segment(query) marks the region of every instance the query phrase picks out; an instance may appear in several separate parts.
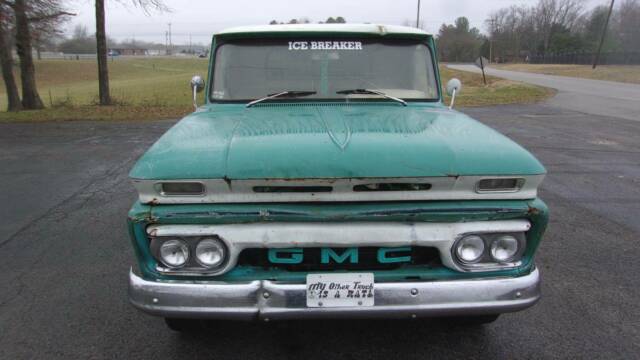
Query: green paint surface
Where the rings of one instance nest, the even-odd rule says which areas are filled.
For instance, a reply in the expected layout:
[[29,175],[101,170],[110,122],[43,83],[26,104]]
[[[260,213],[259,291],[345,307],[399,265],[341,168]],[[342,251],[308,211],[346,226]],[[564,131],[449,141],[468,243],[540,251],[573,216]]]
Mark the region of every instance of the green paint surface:
[[[353,264],[357,264],[359,260],[358,248],[346,248],[337,250],[330,248],[321,248],[321,263],[324,264],[336,263],[341,264],[348,260],[349,263]],[[340,252],[340,254],[337,253]]]
[[395,253],[411,252],[411,247],[396,247],[394,248],[380,248],[377,253],[377,259],[379,263],[394,263],[411,262],[411,256],[399,256]]
[[159,139],[131,170],[130,177],[138,179],[204,179],[217,178],[240,179],[285,178],[337,178],[402,177],[477,175],[525,175],[546,173],[544,167],[527,151],[503,135],[461,113],[450,110],[438,103],[413,103],[406,107],[392,102],[363,103],[314,103],[266,104],[247,108],[242,104],[209,105],[182,120]]
[[275,264],[298,264],[302,263],[303,259],[303,248],[280,249],[276,248],[273,248],[268,250],[268,259],[270,263]]

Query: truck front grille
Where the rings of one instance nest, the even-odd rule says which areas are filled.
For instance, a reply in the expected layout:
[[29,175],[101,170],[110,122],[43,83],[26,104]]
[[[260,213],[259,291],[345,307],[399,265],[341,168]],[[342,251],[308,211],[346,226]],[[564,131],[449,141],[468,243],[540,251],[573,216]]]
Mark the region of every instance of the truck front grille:
[[[323,248],[306,248],[302,249],[302,259],[299,263],[291,264],[274,263],[269,260],[269,249],[261,248],[253,248],[245,249],[240,253],[237,265],[265,267],[265,269],[274,268],[290,271],[321,271],[344,270],[392,270],[410,266],[422,266],[434,268],[442,265],[438,249],[430,247],[424,247],[416,246],[407,251],[399,252],[395,255],[403,257],[410,257],[410,261],[392,262],[383,263],[378,260],[379,247],[363,247],[357,248],[357,262],[352,262],[348,257],[341,262],[338,262],[333,259],[327,263],[322,263],[322,257],[321,253]],[[344,249],[338,248],[330,248],[335,252],[341,254]]]

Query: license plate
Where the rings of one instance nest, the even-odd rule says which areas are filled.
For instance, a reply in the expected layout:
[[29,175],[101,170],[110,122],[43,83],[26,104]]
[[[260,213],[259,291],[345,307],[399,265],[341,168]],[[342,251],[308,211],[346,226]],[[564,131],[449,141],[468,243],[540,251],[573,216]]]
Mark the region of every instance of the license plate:
[[306,280],[306,285],[307,307],[367,307],[374,306],[374,277],[373,273],[343,273],[341,274],[308,274]]

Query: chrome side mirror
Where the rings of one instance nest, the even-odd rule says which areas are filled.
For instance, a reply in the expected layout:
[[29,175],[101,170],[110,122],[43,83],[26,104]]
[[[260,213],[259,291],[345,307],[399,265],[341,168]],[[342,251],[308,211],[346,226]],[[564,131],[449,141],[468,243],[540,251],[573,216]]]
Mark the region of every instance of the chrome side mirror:
[[201,92],[204,88],[205,87],[205,83],[202,77],[198,75],[194,75],[190,81],[190,85],[193,91],[193,104],[195,109],[199,108],[198,107],[197,100],[197,93]]
[[452,78],[447,84],[446,88],[447,92],[448,95],[451,96],[451,102],[449,108],[450,109],[452,109],[455,101],[456,94],[460,92],[461,91],[462,85],[460,80],[456,78]]

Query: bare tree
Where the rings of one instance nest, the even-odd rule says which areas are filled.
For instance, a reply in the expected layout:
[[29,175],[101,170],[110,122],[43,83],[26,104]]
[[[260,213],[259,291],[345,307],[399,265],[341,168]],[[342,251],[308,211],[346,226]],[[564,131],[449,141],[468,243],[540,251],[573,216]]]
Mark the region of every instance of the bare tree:
[[[568,55],[578,61],[584,61],[584,55],[594,51],[601,40],[603,28],[609,13],[610,1],[587,11],[582,10],[583,2],[575,0],[538,0],[535,6],[514,6],[500,9],[490,14],[486,22],[491,41],[493,57],[506,61],[521,61],[531,56],[535,57],[535,61],[548,61],[551,54]],[[640,50],[640,0],[621,0],[611,15],[611,30],[607,34],[602,51],[617,52],[624,57]]]
[[493,60],[497,58],[502,59],[522,59],[522,53],[535,53],[539,42],[535,26],[535,9],[530,7],[522,6],[511,6],[511,7],[500,9],[492,13],[486,21],[488,27],[491,44],[491,53]]
[[42,109],[44,106],[37,90],[35,75],[35,68],[32,53],[32,47],[31,30],[29,26],[29,21],[27,11],[27,5],[25,0],[15,0],[13,8],[15,13],[16,25],[16,47],[18,55],[20,59],[20,74],[22,86],[22,104],[24,109]]
[[105,24],[105,13],[104,0],[95,0],[96,24],[96,34],[97,56],[98,69],[99,91],[99,101],[100,105],[111,105],[112,101],[110,95],[108,70],[107,59],[107,48]]
[[12,21],[11,10],[6,4],[0,3],[0,64],[2,68],[2,73],[8,100],[7,111],[18,111],[22,109],[22,106],[18,89],[13,71],[14,63],[9,38],[10,30],[9,25]]
[[621,2],[615,21],[615,25],[617,29],[617,33],[620,39],[621,46],[624,51],[630,52],[635,51],[635,52],[640,51],[640,0],[626,0]]
[[[0,5],[4,14],[9,14],[9,9],[13,11],[15,22],[15,45],[20,61],[20,75],[22,87],[22,109],[40,109],[44,107],[37,90],[35,75],[35,67],[32,54],[33,34],[38,32],[39,27],[48,28],[60,22],[63,17],[71,14],[61,10],[60,0],[0,0]],[[13,65],[10,48],[6,45],[9,21],[2,21],[2,34],[6,36],[2,40],[5,55],[2,55],[3,69],[3,75],[5,79],[14,77],[8,71],[9,66]],[[14,88],[9,79],[9,87]],[[20,110],[15,105],[12,110]],[[14,102],[16,97],[12,95]],[[12,18],[7,15],[6,19]]]
[[[98,67],[99,93],[99,101],[100,105],[109,105],[113,103],[110,95],[107,56],[107,41],[105,25],[105,0],[95,0],[96,30],[97,57]],[[168,11],[162,0],[130,0],[134,5],[141,8],[148,15],[151,10]]]
[[576,21],[579,17],[582,11],[583,7],[581,0],[540,0],[537,6],[535,14],[536,24],[539,31],[543,38],[543,52],[546,53],[549,47],[553,34],[553,30],[559,26],[571,29]]
[[38,54],[38,59],[40,59],[40,54],[42,47],[47,45],[51,46],[55,41],[56,38],[61,39],[64,33],[60,30],[62,24],[67,21],[70,17],[75,15],[64,10],[62,4],[62,0],[32,0],[29,11],[29,20],[32,38],[32,42]]

